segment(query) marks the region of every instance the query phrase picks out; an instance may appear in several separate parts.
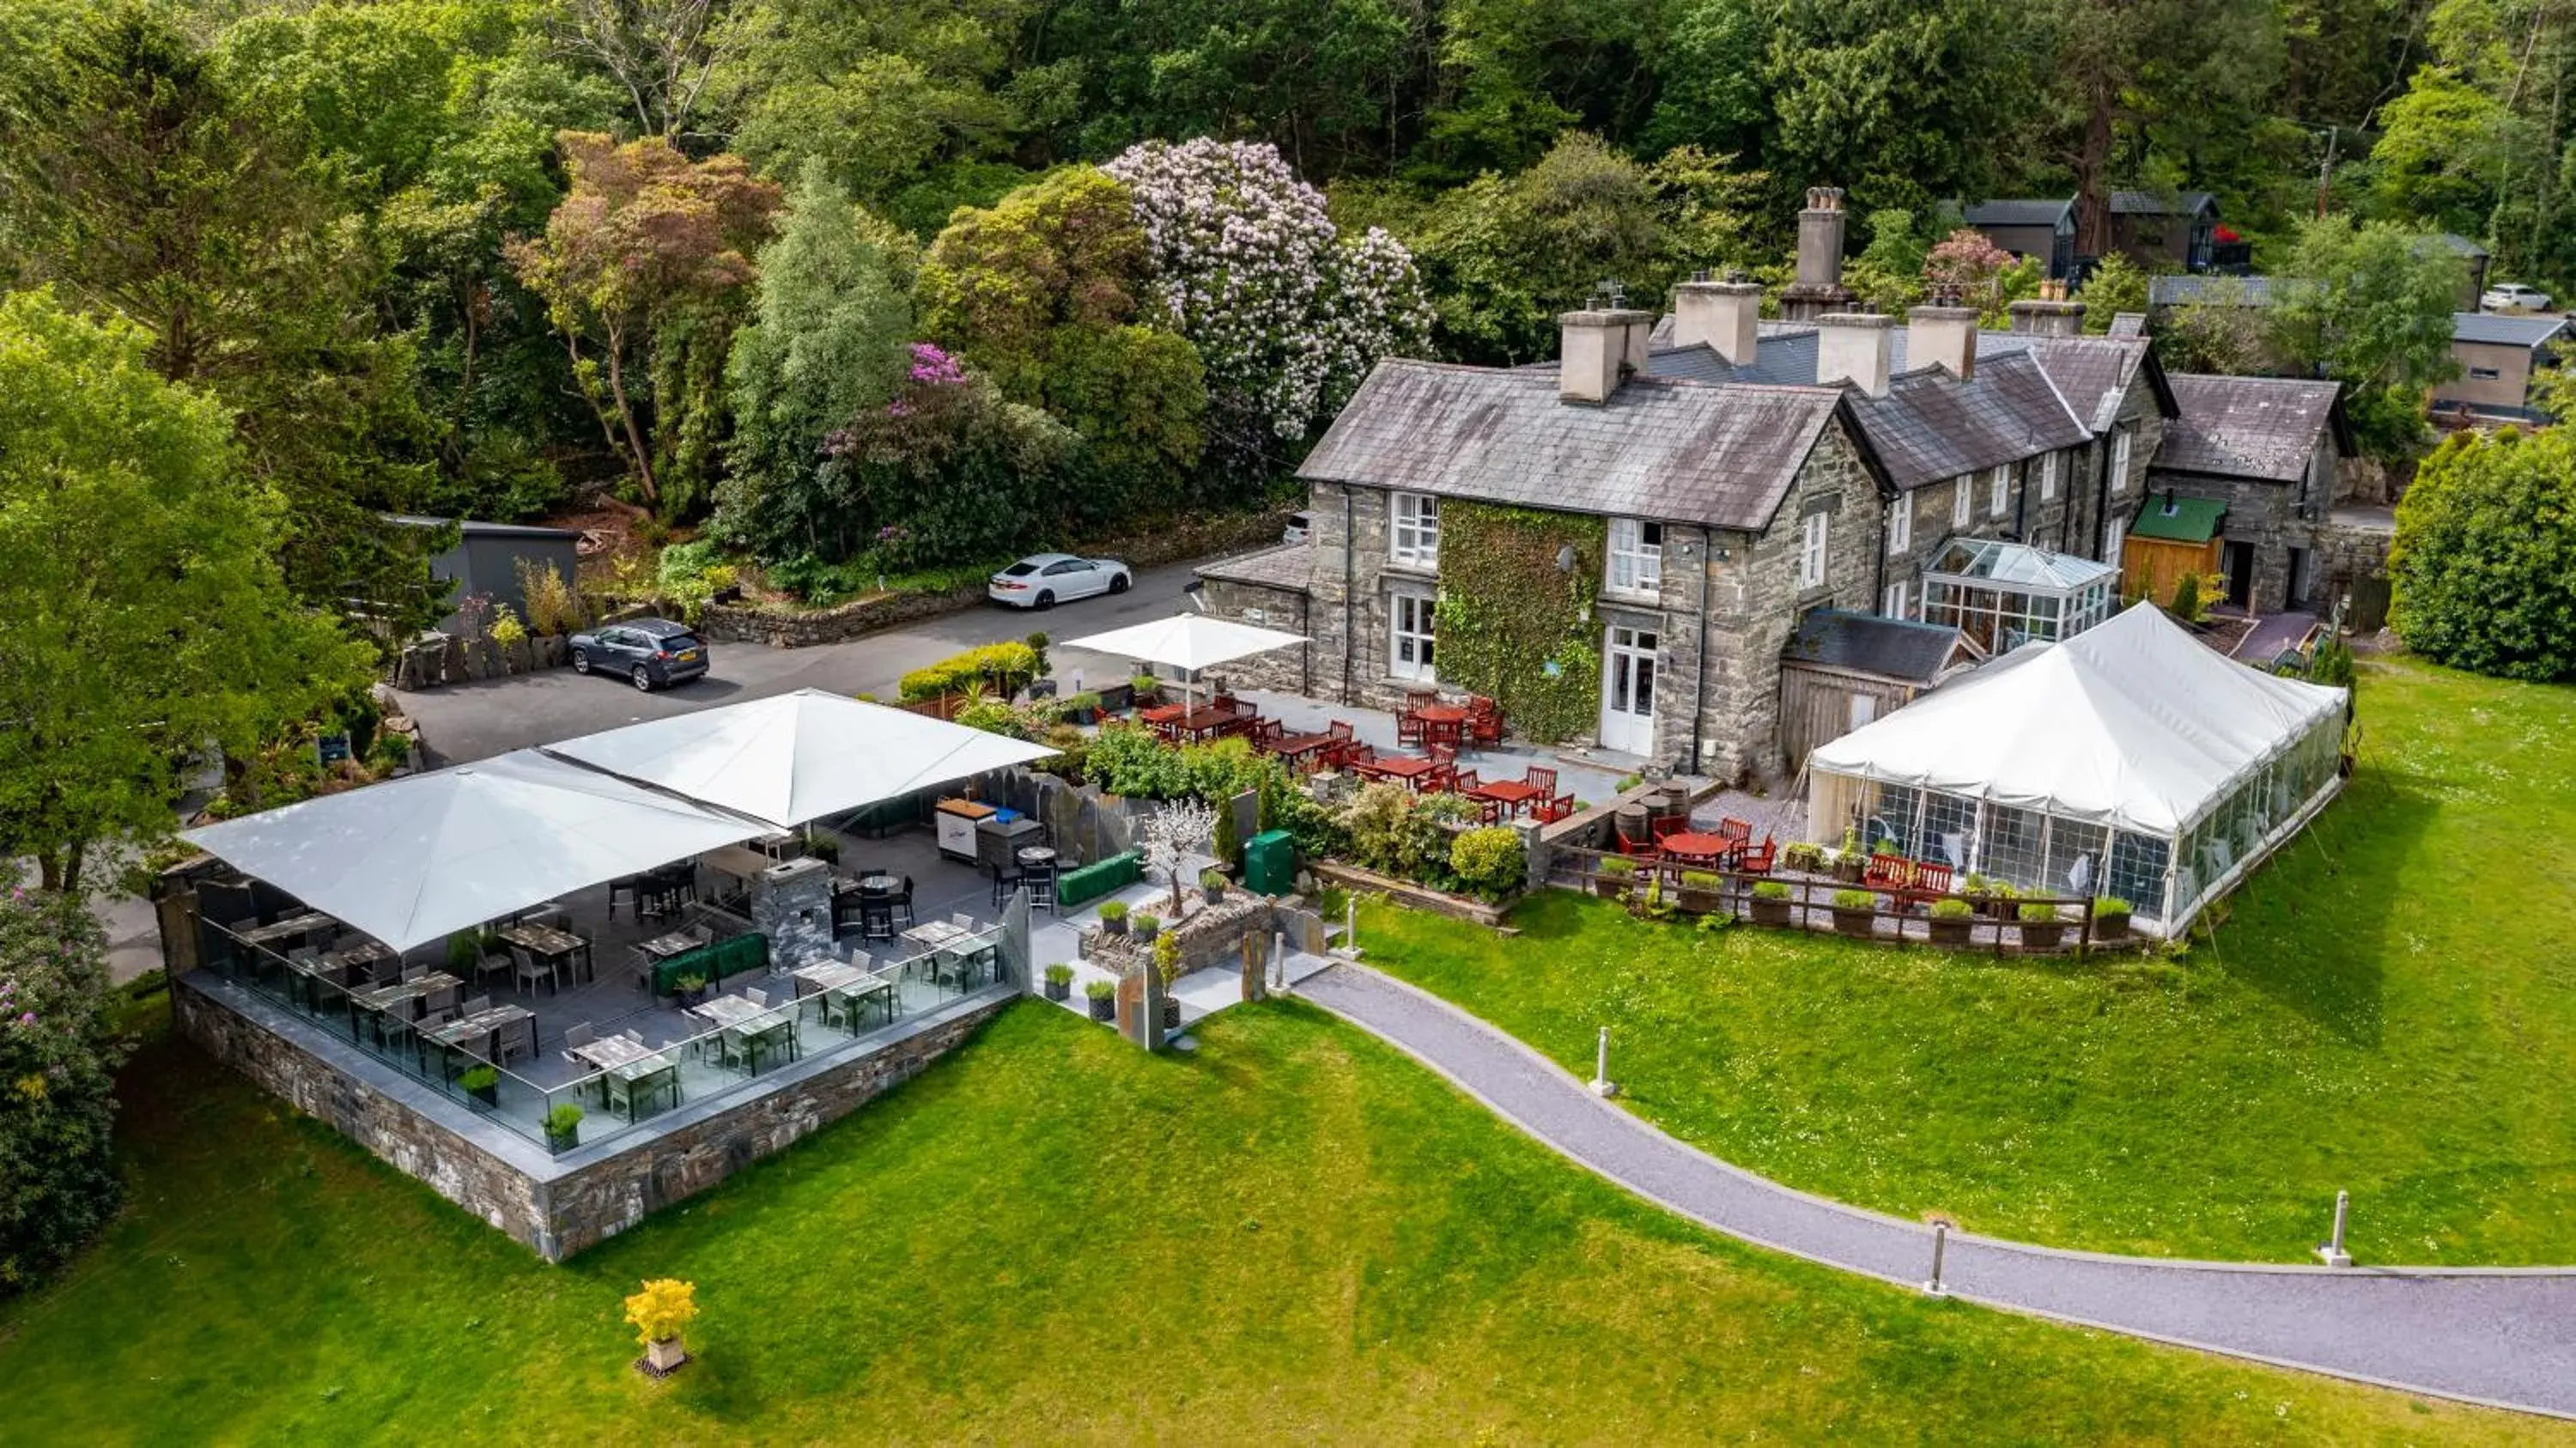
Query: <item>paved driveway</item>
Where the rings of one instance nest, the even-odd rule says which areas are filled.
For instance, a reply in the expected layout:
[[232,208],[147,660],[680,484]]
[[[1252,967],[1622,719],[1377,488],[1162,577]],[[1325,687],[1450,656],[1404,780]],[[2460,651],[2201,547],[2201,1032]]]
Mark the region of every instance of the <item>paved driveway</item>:
[[[1182,593],[1194,565],[1182,564],[1140,573],[1127,594],[1089,598],[1041,613],[988,605],[918,622],[851,642],[797,649],[773,649],[754,644],[717,645],[709,676],[648,695],[603,677],[584,677],[565,669],[400,695],[405,710],[418,722],[434,763],[462,762],[642,721],[809,687],[893,699],[900,676],[976,645],[1018,639],[1041,630],[1056,640],[1163,617],[1191,606]],[[1092,686],[1123,676],[1124,662],[1052,649],[1054,667],[1061,677],[1078,668]]]

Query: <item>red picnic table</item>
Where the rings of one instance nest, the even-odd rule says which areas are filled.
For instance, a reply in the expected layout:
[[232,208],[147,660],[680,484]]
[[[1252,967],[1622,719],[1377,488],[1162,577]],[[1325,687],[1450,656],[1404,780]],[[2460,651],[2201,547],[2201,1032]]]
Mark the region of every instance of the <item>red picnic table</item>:
[[1463,743],[1463,729],[1469,715],[1465,708],[1455,706],[1434,704],[1422,707],[1414,711],[1414,717],[1424,725],[1424,743],[1446,743],[1458,745]]
[[1335,736],[1328,733],[1286,735],[1266,745],[1270,753],[1294,765],[1302,764],[1312,755],[1337,743]]
[[1438,766],[1430,759],[1413,756],[1382,756],[1372,761],[1352,765],[1352,771],[1364,777],[1400,783],[1418,792],[1424,779]]
[[1721,868],[1728,854],[1741,847],[1742,842],[1721,835],[1689,832],[1668,835],[1660,843],[1662,855],[1678,863]]
[[1517,816],[1534,801],[1544,801],[1547,797],[1546,791],[1522,781],[1497,781],[1483,784],[1465,793],[1467,798],[1501,804],[1507,816]]

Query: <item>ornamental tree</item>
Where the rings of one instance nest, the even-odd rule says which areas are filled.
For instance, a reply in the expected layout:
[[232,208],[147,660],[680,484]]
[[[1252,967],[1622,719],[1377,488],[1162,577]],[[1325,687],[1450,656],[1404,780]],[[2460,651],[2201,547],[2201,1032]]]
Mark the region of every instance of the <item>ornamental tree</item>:
[[2576,679],[2576,439],[2561,426],[2526,435],[2509,428],[2489,439],[2467,432],[2452,435],[2424,461],[2399,505],[2389,566],[2393,587],[2391,623],[2410,646],[2445,664],[2502,677],[2541,681]]
[[1182,874],[1190,857],[1208,852],[1217,828],[1217,806],[1204,799],[1192,797],[1167,802],[1145,821],[1138,835],[1145,868],[1166,878],[1170,888],[1172,917],[1176,923],[1183,916]]
[[1171,324],[1196,347],[1205,369],[1214,433],[1239,469],[1257,472],[1275,459],[1279,443],[1302,438],[1344,402],[1379,356],[1426,349],[1432,316],[1408,250],[1380,229],[1345,238],[1326,214],[1324,194],[1298,180],[1274,146],[1202,138],[1177,145],[1157,140],[1134,146],[1101,169],[1128,187],[1144,232],[1152,291]]
[[1963,226],[1928,251],[1921,268],[1927,291],[1955,293],[1959,306],[1988,307],[2003,273],[2015,264],[2013,256],[1978,231]]
[[109,982],[103,934],[94,917],[71,895],[13,889],[0,898],[0,1297],[23,1290],[67,1259],[111,1214],[121,1194],[112,1156],[113,1072],[125,1053],[108,1010]]
[[2304,221],[2274,289],[2278,302],[2269,312],[2275,342],[2286,358],[2346,384],[2345,402],[2357,440],[2365,451],[2384,458],[2403,455],[2423,436],[2426,390],[2458,371],[2450,351],[2460,272],[2456,256],[2432,237],[2382,221],[2356,225],[2348,216],[2334,216]]

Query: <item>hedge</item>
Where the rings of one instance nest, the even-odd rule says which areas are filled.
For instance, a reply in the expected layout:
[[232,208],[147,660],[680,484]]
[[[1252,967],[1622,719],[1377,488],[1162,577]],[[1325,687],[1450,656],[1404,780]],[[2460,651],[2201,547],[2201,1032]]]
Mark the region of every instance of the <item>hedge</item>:
[[1142,878],[1142,852],[1130,850],[1080,868],[1067,871],[1059,876],[1056,887],[1057,904],[1060,909],[1074,908],[1106,895]]
[[674,995],[676,981],[683,976],[698,976],[712,985],[730,976],[767,968],[769,961],[769,941],[765,934],[747,933],[708,943],[655,964],[652,983],[656,995]]

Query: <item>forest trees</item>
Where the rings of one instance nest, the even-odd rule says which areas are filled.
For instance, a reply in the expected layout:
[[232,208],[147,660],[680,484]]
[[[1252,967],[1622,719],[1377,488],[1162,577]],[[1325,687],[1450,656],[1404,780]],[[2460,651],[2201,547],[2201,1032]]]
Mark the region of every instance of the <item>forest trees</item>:
[[2385,222],[2355,223],[2350,217],[2330,216],[2302,224],[2275,286],[2279,298],[2271,311],[2273,342],[2281,355],[2313,366],[2346,385],[2345,405],[2363,451],[2389,456],[2402,453],[2422,434],[2425,391],[2457,370],[2451,356],[2452,314],[2461,281],[2457,257],[2414,230]]
[[731,155],[694,163],[660,136],[621,145],[605,134],[568,132],[558,137],[572,184],[540,238],[514,240],[507,250],[519,277],[544,300],[570,355],[574,378],[599,411],[603,428],[648,501],[681,510],[712,480],[720,385],[736,293],[753,278],[751,255],[766,235],[780,192]]
[[103,932],[78,897],[11,890],[0,897],[0,1082],[8,1086],[0,1092],[0,1297],[15,1295],[40,1281],[109,1220],[121,1194],[112,1154],[113,1073],[124,1054],[112,1013]]

